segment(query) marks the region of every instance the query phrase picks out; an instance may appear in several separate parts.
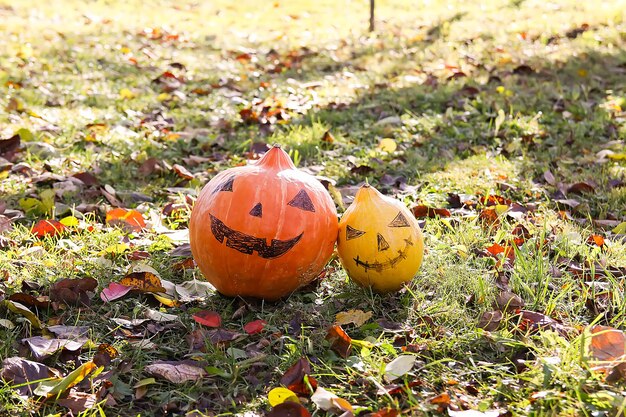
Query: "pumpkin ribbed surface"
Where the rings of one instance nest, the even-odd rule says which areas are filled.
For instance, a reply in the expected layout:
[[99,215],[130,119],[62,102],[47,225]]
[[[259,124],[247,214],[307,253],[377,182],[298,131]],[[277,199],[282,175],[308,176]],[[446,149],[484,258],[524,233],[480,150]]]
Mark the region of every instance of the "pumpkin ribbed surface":
[[423,236],[414,216],[401,202],[381,194],[373,187],[366,184],[359,189],[352,204],[348,207],[340,221],[337,247],[340,259],[350,278],[360,285],[370,287],[377,292],[384,293],[399,290],[404,283],[414,278],[422,262],[424,247]]
[[312,176],[296,169],[288,155],[280,147],[275,146],[253,165],[232,168],[218,174],[203,188],[193,208],[189,227],[191,249],[195,260],[206,279],[213,284],[220,293],[229,296],[247,296],[272,300],[279,299],[313,280],[322,270],[332,254],[337,234],[337,215],[334,203],[325,188]]

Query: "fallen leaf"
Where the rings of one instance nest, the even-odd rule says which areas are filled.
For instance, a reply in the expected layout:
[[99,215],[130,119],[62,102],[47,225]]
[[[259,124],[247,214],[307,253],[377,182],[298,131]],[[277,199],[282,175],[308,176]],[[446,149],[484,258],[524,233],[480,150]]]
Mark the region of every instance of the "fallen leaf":
[[571,185],[571,186],[567,188],[567,194],[577,194],[594,193],[595,191],[595,185],[592,184],[588,182],[579,182]]
[[502,311],[497,310],[492,311],[484,312],[481,317],[477,326],[487,331],[492,331],[497,330],[503,317]]
[[498,310],[505,311],[514,311],[521,308],[525,306],[525,302],[516,294],[509,290],[503,290],[497,295],[495,303]]
[[350,403],[334,394],[324,389],[325,388],[318,387],[315,392],[311,397],[311,401],[317,405],[321,409],[325,411],[329,411],[348,412],[352,413],[353,409],[352,405]]
[[455,411],[448,408],[448,413],[450,417],[493,417],[506,416],[505,411],[495,410],[480,411],[476,410],[463,410]]
[[94,291],[98,284],[95,279],[88,277],[83,278],[73,279],[62,279],[53,283],[50,288],[50,299],[53,301],[62,302],[69,305],[90,305],[90,297],[88,293]]
[[40,220],[32,227],[31,231],[35,236],[40,238],[56,236],[60,234],[65,230],[65,226],[57,220],[49,219],[47,220]]
[[147,318],[154,321],[159,322],[166,322],[175,321],[179,319],[178,315],[165,313],[155,310],[148,308],[144,313]]
[[330,327],[326,335],[326,339],[330,344],[331,349],[344,358],[348,357],[349,353],[351,349],[351,339],[343,329],[339,325],[335,325]]
[[172,169],[180,178],[188,180],[192,180],[195,176],[190,172],[184,166],[177,164],[172,165]]
[[335,141],[335,139],[331,132],[328,129],[323,135],[321,141],[327,143],[334,143]]
[[365,312],[357,309],[358,310],[350,310],[343,312],[337,313],[335,323],[340,326],[352,323],[356,325],[356,327],[360,327],[372,317],[372,311]]
[[34,395],[33,392],[38,384],[43,380],[50,378],[59,378],[59,373],[45,365],[18,357],[12,357],[3,360],[3,366],[0,372],[0,376],[3,380],[11,383],[14,388],[21,395]]
[[10,161],[13,159],[13,154],[17,152],[21,145],[21,139],[19,134],[15,134],[15,135],[7,139],[0,139],[0,156]]
[[175,286],[175,290],[179,297],[179,300],[183,302],[200,301],[205,299],[215,293],[215,287],[207,281],[194,280],[184,282]]
[[423,205],[418,205],[411,208],[413,215],[417,218],[427,218],[446,217],[450,217],[451,215],[450,211],[444,208],[434,208]]
[[15,293],[8,297],[9,300],[17,302],[28,307],[32,306],[42,308],[49,308],[51,302],[48,296],[43,296],[35,297],[29,294],[20,292],[21,293]]
[[88,393],[72,390],[71,390],[67,397],[58,399],[56,400],[56,404],[60,405],[69,409],[75,414],[79,414],[90,409],[94,408],[99,401],[99,399],[97,395],[93,393]]
[[439,405],[443,407],[447,407],[450,405],[451,401],[450,395],[448,393],[444,392],[444,393],[439,394],[429,399],[430,404]]
[[125,230],[132,232],[138,232],[145,228],[146,225],[142,215],[136,210],[129,210],[122,208],[116,208],[106,212],[106,224],[112,226],[118,226]]
[[101,299],[105,302],[113,301],[120,298],[124,296],[134,289],[132,287],[124,285],[115,282],[111,282],[108,287],[103,289],[100,295]]
[[11,311],[17,314],[24,316],[31,324],[34,328],[38,329],[42,329],[43,325],[37,316],[25,306],[19,303],[9,300],[5,300],[0,303]]
[[393,381],[403,376],[409,372],[412,368],[417,358],[415,355],[400,355],[392,361],[386,365],[384,377],[389,382]]
[[299,403],[298,398],[294,392],[286,388],[281,387],[277,387],[269,391],[268,396],[268,401],[270,406],[274,407],[279,404],[281,404],[288,401],[293,402]]
[[104,343],[99,345],[96,353],[93,358],[93,362],[100,367],[104,367],[109,365],[113,359],[120,355],[117,349],[111,345],[106,343]]
[[[302,357],[291,366],[283,375],[280,380],[280,384],[286,387],[299,395],[309,395],[313,393],[310,390],[309,385],[314,391],[317,387],[317,382],[314,378],[310,376],[311,370],[310,363],[306,357]],[[307,385],[304,380],[305,376],[309,380]]]
[[235,340],[242,336],[241,334],[236,332],[224,329],[219,328],[213,329],[207,332],[207,335],[210,341],[214,344],[221,344]]
[[300,404],[295,402],[288,401],[277,405],[270,410],[266,415],[266,417],[311,417],[309,411]]
[[59,380],[51,380],[42,382],[34,391],[36,395],[49,397],[58,396],[79,383],[92,372],[99,367],[91,361],[90,361],[83,364],[63,378]]
[[609,366],[611,367],[621,362],[626,362],[626,336],[623,331],[607,326],[596,325],[590,328],[591,337],[589,344],[589,354],[593,362],[597,367],[604,368]]
[[498,227],[500,224],[499,217],[496,209],[492,207],[489,207],[482,210],[479,215],[479,219],[483,226],[484,227]]
[[[397,145],[394,139],[388,138],[384,138],[379,141],[377,148],[378,151],[388,153],[392,153],[397,149]],[[380,123],[382,121],[380,121],[376,123]]]
[[119,284],[130,287],[141,292],[160,293],[165,293],[166,291],[161,282],[161,280],[155,273],[145,270],[137,272],[132,272],[128,274],[120,280]]
[[1,326],[7,329],[11,330],[15,328],[15,324],[9,320],[7,319],[0,319],[0,326]]
[[42,360],[55,353],[61,350],[66,350],[74,352],[80,350],[88,341],[87,337],[80,340],[75,340],[51,338],[47,338],[40,336],[35,336],[26,339],[22,339],[21,342],[26,344],[30,349],[34,358],[37,360]]
[[253,321],[248,323],[243,326],[245,327],[243,327],[247,334],[251,335],[259,333],[263,330],[267,322],[263,320],[255,320]]
[[221,326],[221,317],[218,312],[210,311],[200,311],[192,315],[192,318],[198,323],[208,327],[212,327],[216,328]]
[[602,247],[605,245],[605,241],[603,237],[599,235],[593,234],[592,233],[587,240],[587,244],[594,246],[593,245],[600,247]]
[[156,377],[159,377],[173,383],[178,384],[190,381],[197,381],[203,378],[207,375],[206,371],[194,361],[188,360],[182,361],[158,361],[145,367],[145,372]]

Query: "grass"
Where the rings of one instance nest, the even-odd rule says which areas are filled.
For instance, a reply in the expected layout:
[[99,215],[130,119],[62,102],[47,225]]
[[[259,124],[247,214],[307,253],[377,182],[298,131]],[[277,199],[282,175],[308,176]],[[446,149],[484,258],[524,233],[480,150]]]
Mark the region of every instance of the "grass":
[[[500,215],[497,225],[484,224],[479,215],[483,207],[423,220],[427,252],[418,276],[400,293],[381,296],[355,286],[334,259],[323,281],[276,304],[212,296],[169,309],[148,296],[135,296],[104,304],[95,296],[90,307],[39,308],[35,313],[45,324],[89,325],[92,344],[72,359],[58,353],[42,361],[66,374],[93,357],[99,343],[110,343],[121,353],[108,368],[107,392],[113,400],[81,415],[260,415],[268,409],[267,394],[300,356],[307,356],[319,385],[353,404],[360,416],[390,407],[408,415],[446,415],[446,408],[508,411],[513,415],[621,415],[625,404],[623,379],[613,383],[593,368],[588,349],[590,323],[625,329],[624,274],[626,259],[624,232],[611,232],[617,223],[626,221],[626,188],[611,181],[626,181],[626,77],[626,11],[620,1],[576,3],[568,1],[407,2],[398,0],[377,4],[377,32],[367,33],[368,1],[319,2],[187,2],[26,1],[0,4],[0,138],[7,139],[20,130],[24,149],[11,164],[0,159],[0,195],[7,208],[23,213],[0,238],[0,259],[1,297],[22,291],[22,282],[35,282],[34,295],[49,295],[50,285],[59,279],[93,277],[98,281],[98,293],[111,282],[120,280],[134,263],[133,251],[147,251],[149,264],[165,279],[178,284],[201,276],[199,270],[175,270],[171,251],[185,241],[172,240],[160,224],[174,231],[187,229],[188,209],[166,217],[162,209],[194,195],[216,172],[243,163],[253,144],[281,142],[301,168],[333,180],[332,192],[348,201],[351,188],[365,180],[412,206],[450,207],[449,194],[476,201],[478,195],[497,194],[535,210]],[[503,276],[528,310],[545,314],[576,330],[569,337],[550,330],[533,332],[512,312],[505,312],[499,327],[488,331],[477,326],[482,315],[495,309]],[[200,326],[190,316],[201,309],[218,311],[228,329],[241,332],[243,324],[261,318],[269,323],[264,331],[222,346],[204,340],[202,352],[190,349],[187,337]],[[124,206],[139,209],[153,228],[133,234],[103,224],[109,204],[97,187],[72,187],[66,176],[85,171],[113,189]],[[212,374],[200,383],[172,384],[158,378],[143,391],[135,386],[149,377],[144,368],[157,360],[180,360],[189,358],[202,359]],[[94,229],[56,238],[36,239],[29,231],[37,219],[75,214],[80,203],[94,205],[83,220]],[[356,342],[348,359],[337,355],[323,338],[338,313],[353,309],[372,311],[372,318],[362,326],[343,326]],[[7,383],[0,388],[0,410],[9,415],[52,415],[68,411],[59,404],[20,398]],[[417,365],[399,383],[406,389],[394,394],[379,394],[386,365],[407,347],[417,350]],[[24,317],[6,312],[15,329],[0,328],[0,357],[28,356],[19,340],[37,334]],[[515,264],[505,268],[483,252],[494,243],[505,244],[518,224],[526,226],[530,236],[515,252]],[[124,330],[113,318],[142,319],[149,307],[180,316],[177,326],[154,323]],[[286,122],[243,121],[240,110],[260,111],[264,105],[284,111]],[[566,190],[579,181],[593,182],[593,192],[580,195]],[[176,163],[187,167],[195,177],[186,182],[169,168]],[[398,149],[390,154],[377,147],[382,138],[393,138]],[[157,80],[166,70],[185,82],[172,86]],[[142,173],[141,165],[155,157],[161,168]],[[602,248],[585,242],[593,233],[606,239]],[[136,338],[149,340],[156,346],[141,349]],[[398,323],[402,330],[390,330],[381,320]],[[84,392],[103,386],[95,383],[77,387]],[[27,211],[26,197],[42,203]],[[335,137],[331,144],[321,140],[327,130]],[[45,173],[59,175],[62,179],[42,179]],[[434,399],[445,393],[451,398],[439,403]]]

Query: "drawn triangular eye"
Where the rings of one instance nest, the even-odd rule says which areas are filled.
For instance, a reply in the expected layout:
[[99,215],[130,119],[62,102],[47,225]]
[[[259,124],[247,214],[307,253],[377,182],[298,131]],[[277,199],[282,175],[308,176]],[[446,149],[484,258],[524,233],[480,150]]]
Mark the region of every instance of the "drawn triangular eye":
[[347,224],[346,231],[346,240],[349,240],[357,238],[361,236],[367,232],[363,231],[354,228],[348,225]]
[[227,179],[214,190],[213,193],[216,193],[222,191],[228,191],[232,192],[233,188],[234,176],[232,176]]
[[390,245],[380,233],[377,234],[377,239],[378,251],[383,251],[389,249]]
[[301,189],[298,193],[287,205],[294,207],[299,208],[306,211],[315,212],[315,208],[310,198],[304,189]]
[[410,227],[410,225],[406,217],[400,212],[399,212],[394,219],[390,222],[388,226],[391,227]]
[[249,213],[252,217],[253,216],[261,218],[262,216],[262,205],[261,203],[257,203],[250,211]]

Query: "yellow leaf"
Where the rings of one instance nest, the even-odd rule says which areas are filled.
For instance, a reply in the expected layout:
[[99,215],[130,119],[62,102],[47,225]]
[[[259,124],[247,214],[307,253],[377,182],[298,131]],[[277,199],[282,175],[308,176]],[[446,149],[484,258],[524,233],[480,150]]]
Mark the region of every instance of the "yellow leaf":
[[179,301],[173,298],[169,295],[165,294],[152,293],[155,299],[156,299],[163,304],[168,307],[176,307],[180,305]]
[[269,404],[273,407],[279,404],[283,403],[287,401],[295,402],[299,403],[299,400],[294,392],[286,388],[279,387],[271,390],[268,394],[268,398]]
[[79,221],[76,217],[72,216],[68,216],[60,220],[60,223],[68,227],[74,227],[79,225]]
[[17,302],[9,300],[4,300],[2,303],[11,311],[15,313],[23,316],[28,319],[32,326],[38,329],[42,329],[43,325],[36,315],[25,306]]
[[626,160],[626,153],[610,153],[612,154],[608,154],[607,157],[608,158],[615,161]]
[[333,398],[331,399],[331,403],[337,408],[338,408],[342,411],[346,412],[350,412],[354,411],[352,406],[347,400],[337,397],[338,398]]
[[120,284],[125,286],[132,287],[139,290],[143,292],[158,292],[165,293],[165,288],[161,285],[161,281],[159,277],[153,273],[148,271],[143,271],[141,272],[134,272],[130,273],[120,280]]
[[363,325],[367,321],[372,317],[372,311],[365,312],[361,310],[350,310],[345,312],[341,312],[336,315],[336,324],[341,325],[352,323],[359,327]]
[[501,215],[510,209],[508,205],[503,205],[499,204],[494,206],[495,210],[498,215]]
[[119,94],[121,99],[131,99],[137,96],[136,95],[136,94],[130,90],[126,88],[124,88],[120,90]]
[[24,44],[26,45],[21,45],[18,51],[17,52],[16,56],[23,59],[27,59],[33,56],[33,50],[31,45],[29,44]]
[[379,143],[377,147],[378,150],[382,152],[392,153],[393,152],[397,149],[397,146],[396,141],[390,138],[383,138]]
[[101,252],[100,253],[101,255],[106,254],[111,254],[116,255],[121,254],[129,250],[130,248],[131,247],[127,244],[123,243],[117,243],[119,244],[114,244],[109,246],[106,248]]
[[171,99],[171,95],[167,93],[162,93],[157,96],[157,100],[160,102],[166,101],[170,99]]
[[616,234],[622,234],[626,233],[626,222],[622,222],[613,229],[612,232]]

